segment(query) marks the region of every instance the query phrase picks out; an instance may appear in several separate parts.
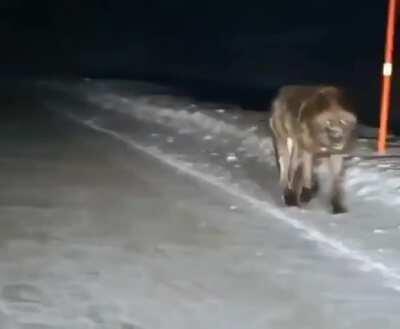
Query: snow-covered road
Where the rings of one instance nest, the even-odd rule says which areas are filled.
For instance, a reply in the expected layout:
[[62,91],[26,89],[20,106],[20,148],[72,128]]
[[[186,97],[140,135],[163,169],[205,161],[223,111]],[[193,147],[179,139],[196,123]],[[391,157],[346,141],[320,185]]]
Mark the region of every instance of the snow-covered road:
[[41,82],[35,85],[35,110],[31,116],[20,116],[5,123],[0,131],[1,157],[0,219],[3,225],[0,240],[0,328],[119,328],[123,329],[182,328],[399,328],[400,285],[399,198],[395,195],[400,182],[396,175],[399,164],[394,162],[378,163],[356,161],[350,164],[347,182],[349,214],[333,216],[328,213],[323,201],[317,200],[306,210],[281,208],[268,131],[263,130],[265,115],[220,104],[205,104],[180,96],[171,96],[171,90],[139,83],[85,81],[81,83]]

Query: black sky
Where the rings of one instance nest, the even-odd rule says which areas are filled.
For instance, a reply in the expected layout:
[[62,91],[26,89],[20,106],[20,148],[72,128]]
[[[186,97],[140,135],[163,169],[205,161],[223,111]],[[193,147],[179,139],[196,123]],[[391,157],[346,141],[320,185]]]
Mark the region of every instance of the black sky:
[[[123,64],[123,69],[134,72],[137,64],[148,57],[166,65],[176,57],[188,63],[223,64],[234,60],[242,45],[238,39],[249,39],[257,37],[263,44],[251,44],[253,48],[246,51],[256,53],[257,45],[262,52],[267,48],[282,49],[282,59],[297,55],[285,53],[286,44],[294,44],[291,49],[300,53],[305,50],[321,60],[339,64],[356,59],[373,58],[382,54],[385,11],[385,1],[286,1],[213,1],[137,1],[87,0],[52,1],[9,0],[2,1],[1,16],[1,36],[3,41],[3,56],[8,55],[11,63],[20,64],[25,63],[39,67],[44,57],[59,65],[54,68],[61,71],[67,69],[61,65],[69,62],[73,71],[85,71],[86,66],[76,66],[90,54],[90,62],[97,62],[97,58],[105,69],[114,65],[112,56],[123,56],[123,51],[135,57]],[[111,60],[104,63],[102,56]],[[98,67],[98,74],[102,74],[102,69]],[[277,39],[281,34],[282,40]]]
[[136,1],[90,0],[49,1],[9,0],[0,2],[1,71],[3,76],[28,75],[52,75],[135,78],[140,77],[153,77],[184,81],[202,81],[229,88],[246,88],[263,91],[286,83],[307,82],[332,82],[351,86],[360,93],[369,93],[369,103],[378,101],[380,74],[384,43],[386,12],[386,1],[334,0],[296,1],[292,0],[264,1]]

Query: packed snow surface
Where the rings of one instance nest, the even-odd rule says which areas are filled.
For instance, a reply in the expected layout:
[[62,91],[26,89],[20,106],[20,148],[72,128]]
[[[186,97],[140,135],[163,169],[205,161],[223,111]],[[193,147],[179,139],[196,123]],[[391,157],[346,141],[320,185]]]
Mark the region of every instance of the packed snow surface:
[[[395,158],[366,160],[363,156],[373,153],[369,140],[361,140],[356,152],[361,157],[347,159],[346,192],[349,213],[337,216],[329,214],[324,193],[303,210],[282,207],[268,126],[268,112],[260,113],[228,104],[211,104],[176,95],[170,88],[148,84],[84,79],[80,82],[42,81],[34,83],[36,115],[2,124],[1,135],[2,151],[0,161],[2,175],[0,215],[3,225],[0,243],[0,328],[186,328],[398,328],[400,324],[400,272],[399,161]],[[360,126],[360,131],[371,134],[374,130]]]

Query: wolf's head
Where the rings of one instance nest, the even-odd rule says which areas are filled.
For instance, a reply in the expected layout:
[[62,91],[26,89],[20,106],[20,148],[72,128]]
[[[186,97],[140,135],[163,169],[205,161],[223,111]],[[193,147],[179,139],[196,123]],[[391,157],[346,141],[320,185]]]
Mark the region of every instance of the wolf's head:
[[354,137],[354,132],[357,121],[356,115],[341,108],[333,108],[326,111],[322,112],[313,119],[313,129],[315,136],[321,147],[326,149],[326,151],[337,153],[338,152],[344,152],[348,148]]
[[341,91],[336,88],[328,87],[319,91],[308,104],[308,110],[310,114],[309,121],[309,127],[313,136],[314,142],[318,144],[321,152],[339,153],[346,152],[354,139],[354,134],[357,122],[357,117],[346,105],[343,100]]

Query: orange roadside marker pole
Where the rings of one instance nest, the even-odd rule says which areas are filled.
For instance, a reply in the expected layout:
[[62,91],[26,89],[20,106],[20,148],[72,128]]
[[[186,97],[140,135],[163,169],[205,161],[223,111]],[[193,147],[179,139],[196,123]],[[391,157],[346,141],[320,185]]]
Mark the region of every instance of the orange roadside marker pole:
[[389,0],[388,11],[387,25],[386,34],[385,61],[383,65],[383,73],[382,90],[381,99],[380,118],[380,122],[378,142],[378,153],[383,154],[386,152],[386,144],[388,123],[389,115],[390,101],[391,89],[393,66],[393,55],[395,36],[395,30],[397,10],[397,0]]

